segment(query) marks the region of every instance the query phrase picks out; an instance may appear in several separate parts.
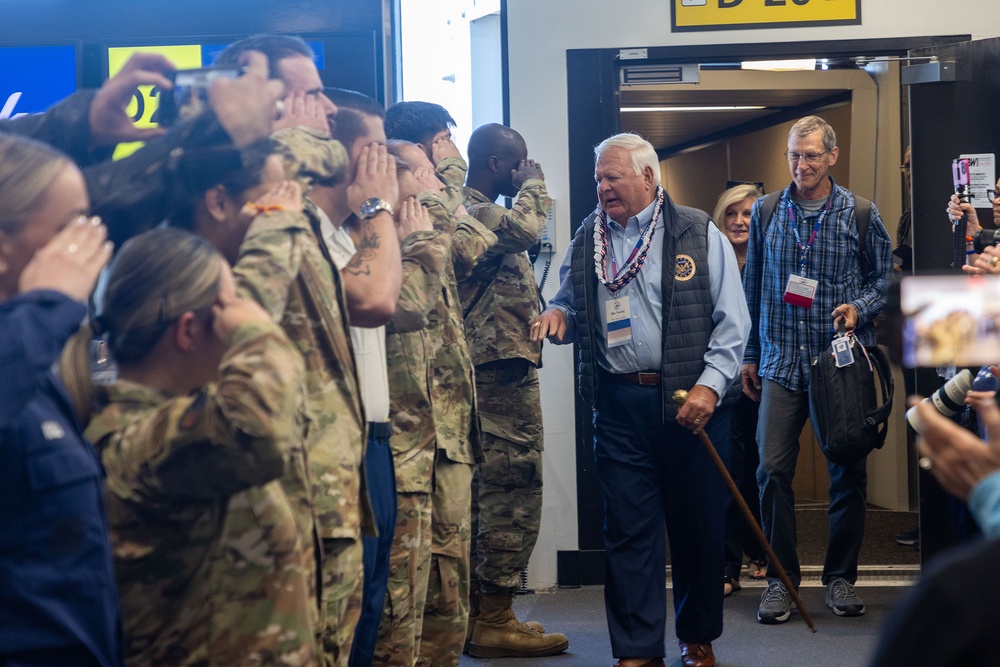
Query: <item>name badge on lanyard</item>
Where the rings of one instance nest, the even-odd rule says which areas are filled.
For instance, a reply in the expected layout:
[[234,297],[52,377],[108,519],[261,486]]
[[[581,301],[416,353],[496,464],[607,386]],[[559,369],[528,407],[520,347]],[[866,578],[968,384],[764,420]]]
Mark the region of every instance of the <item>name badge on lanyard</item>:
[[606,335],[608,348],[622,346],[632,341],[632,333],[629,296],[609,297],[605,302],[607,328]]
[[818,286],[818,281],[802,276],[791,274],[789,277],[783,299],[784,303],[805,308],[810,308],[813,302]]
[[805,308],[811,308],[818,286],[818,281],[805,277],[806,269],[811,250],[821,226],[830,209],[832,202],[832,193],[818,217],[807,243],[803,244],[798,229],[794,207],[789,200],[788,205],[788,213],[790,226],[794,235],[796,246],[800,253],[800,271],[802,275],[790,274],[783,297],[783,301],[788,304]]

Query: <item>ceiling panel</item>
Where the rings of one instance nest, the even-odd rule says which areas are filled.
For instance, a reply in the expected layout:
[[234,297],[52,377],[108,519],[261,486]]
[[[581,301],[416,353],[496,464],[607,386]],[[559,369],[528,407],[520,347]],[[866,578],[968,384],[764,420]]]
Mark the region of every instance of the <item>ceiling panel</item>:
[[[775,116],[777,123],[786,120],[788,110],[807,108],[813,104],[819,104],[851,89],[840,77],[834,79],[823,72],[795,73],[795,77],[785,77],[784,81],[792,83],[789,87],[781,86],[783,79],[768,73],[746,72],[721,72],[701,71],[702,83],[708,85],[708,90],[697,84],[622,87],[620,91],[620,108],[676,106],[764,106],[762,110],[621,112],[621,130],[637,132],[650,141],[659,151],[671,153],[674,148],[691,146],[702,140],[718,140],[719,134],[747,123],[762,122],[769,116]],[[804,75],[815,74],[816,85],[802,85]],[[760,81],[773,82],[774,86],[760,85]]]

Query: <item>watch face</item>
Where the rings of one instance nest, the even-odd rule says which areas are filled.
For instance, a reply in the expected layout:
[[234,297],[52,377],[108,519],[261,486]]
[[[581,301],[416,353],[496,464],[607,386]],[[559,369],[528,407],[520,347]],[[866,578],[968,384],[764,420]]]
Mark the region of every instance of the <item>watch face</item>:
[[360,207],[360,212],[363,218],[371,217],[382,211],[387,211],[391,216],[393,212],[392,208],[388,203],[381,199],[377,198],[369,198],[362,203]]
[[375,213],[377,205],[379,204],[379,200],[376,198],[369,198],[362,203],[360,207],[360,212],[365,216],[369,216]]

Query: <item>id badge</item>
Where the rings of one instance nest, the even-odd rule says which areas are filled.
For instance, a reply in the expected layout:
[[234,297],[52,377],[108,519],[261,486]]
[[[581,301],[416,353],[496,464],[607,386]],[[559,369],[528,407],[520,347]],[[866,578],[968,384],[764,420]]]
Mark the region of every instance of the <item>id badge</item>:
[[615,298],[610,298],[605,301],[607,328],[607,347],[612,348],[627,344],[632,341],[632,331],[629,298],[626,296]]
[[846,337],[833,339],[832,344],[835,360],[835,367],[842,368],[851,365],[854,361],[853,353],[851,349],[850,340]]
[[794,274],[790,274],[783,299],[785,303],[806,308],[810,308],[813,302],[818,286],[818,281]]

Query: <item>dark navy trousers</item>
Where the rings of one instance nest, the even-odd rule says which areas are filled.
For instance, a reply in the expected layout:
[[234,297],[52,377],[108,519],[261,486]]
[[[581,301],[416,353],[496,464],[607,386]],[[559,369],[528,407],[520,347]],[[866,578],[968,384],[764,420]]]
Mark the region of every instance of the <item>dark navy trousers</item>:
[[[756,439],[759,403],[742,393],[731,409],[730,456],[727,467],[744,500],[760,525],[760,503],[756,475],[759,464],[759,455]],[[759,562],[766,561],[766,553],[756,538],[736,500],[730,497],[727,505],[725,521],[725,574],[738,581],[741,574],[744,552],[752,560]]]
[[[710,643],[721,635],[723,627],[723,598],[721,589],[724,543],[724,517],[728,493],[720,474],[697,436],[673,422],[663,424],[660,387],[628,384],[603,374],[594,413],[596,470],[605,499],[605,526],[606,570],[605,601],[612,651],[615,658],[665,656],[666,592],[665,569],[665,529],[669,537],[672,570],[676,636],[684,642]],[[705,429],[724,461],[728,458],[730,422],[729,409],[717,409]]]
[[366,479],[379,537],[364,536],[363,541],[363,555],[364,577],[362,609],[352,646],[349,664],[353,667],[364,667],[372,664],[373,657],[386,594],[389,569],[389,554],[394,535],[397,509],[394,467],[389,441],[390,430],[388,423],[369,424],[369,434],[365,456]]

